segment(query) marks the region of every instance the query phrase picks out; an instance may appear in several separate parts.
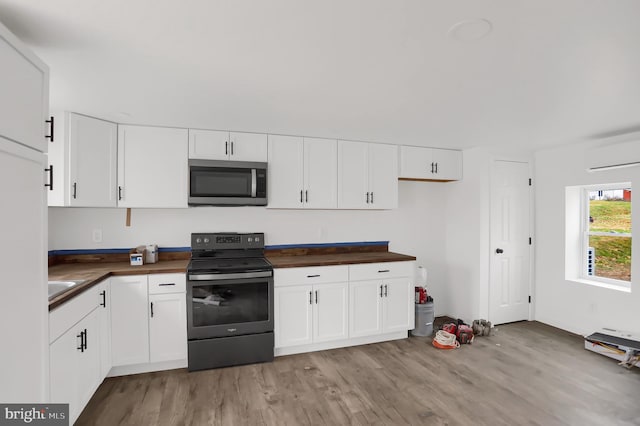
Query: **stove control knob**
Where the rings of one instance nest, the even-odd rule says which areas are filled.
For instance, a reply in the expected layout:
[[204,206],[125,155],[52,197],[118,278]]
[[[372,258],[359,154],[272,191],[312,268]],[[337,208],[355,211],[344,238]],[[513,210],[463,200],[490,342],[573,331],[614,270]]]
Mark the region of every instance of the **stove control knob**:
[[202,243],[202,239],[201,238],[197,238],[196,241],[197,245],[198,244]]
[[204,243],[207,244],[211,241],[210,240],[209,238],[204,238]]
[[255,237],[254,241],[257,243],[260,241],[259,237]]
[[250,244],[253,240],[251,237],[248,237],[248,241]]

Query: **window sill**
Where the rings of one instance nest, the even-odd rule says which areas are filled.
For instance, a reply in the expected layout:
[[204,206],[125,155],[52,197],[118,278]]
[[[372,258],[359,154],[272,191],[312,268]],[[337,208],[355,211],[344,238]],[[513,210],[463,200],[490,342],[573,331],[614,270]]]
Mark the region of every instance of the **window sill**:
[[597,287],[629,293],[631,293],[631,289],[630,284],[628,285],[621,284],[621,285],[614,284],[598,281],[579,278],[567,278],[568,281],[570,281],[581,284],[585,284]]

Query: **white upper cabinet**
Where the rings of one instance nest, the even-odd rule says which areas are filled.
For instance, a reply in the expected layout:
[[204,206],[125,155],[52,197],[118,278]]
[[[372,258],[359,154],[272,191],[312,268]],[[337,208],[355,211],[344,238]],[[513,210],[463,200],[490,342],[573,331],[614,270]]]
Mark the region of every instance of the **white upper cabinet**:
[[161,208],[187,208],[188,195],[188,131],[184,129],[122,125],[118,125],[118,207]]
[[325,139],[269,135],[268,152],[268,190],[269,208],[299,208],[332,209],[337,208],[337,141]]
[[337,208],[337,141],[324,139],[310,138],[304,138],[304,207],[318,209],[333,209]]
[[46,123],[49,105],[48,98],[48,85],[49,71],[47,66],[32,53],[13,35],[4,26],[0,25],[0,53],[2,72],[2,77],[0,81],[0,92],[2,96],[0,103],[0,136],[33,148],[41,152],[47,152],[47,140],[44,136],[50,134],[50,125]]
[[408,146],[400,146],[400,179],[411,180],[432,180],[449,181],[462,179],[462,151]]
[[303,204],[304,152],[303,137],[269,135],[268,146],[268,175],[267,182],[268,186],[267,195],[269,208],[302,208]]
[[110,122],[68,112],[66,128],[67,132],[65,140],[67,144],[69,163],[66,195],[67,205],[83,207],[116,207],[117,203],[117,176],[116,172],[117,158],[117,124]]
[[267,134],[262,134],[220,131],[189,129],[189,159],[228,160],[262,162],[267,162]]
[[398,176],[397,155],[397,146],[392,145],[368,143],[364,142],[338,141],[338,208],[353,209],[392,209],[397,207],[397,182]]

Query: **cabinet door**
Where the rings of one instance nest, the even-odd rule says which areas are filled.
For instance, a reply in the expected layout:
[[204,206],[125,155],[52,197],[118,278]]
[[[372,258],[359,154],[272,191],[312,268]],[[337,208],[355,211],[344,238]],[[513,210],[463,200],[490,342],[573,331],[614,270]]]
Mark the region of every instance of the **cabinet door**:
[[112,366],[111,343],[111,305],[110,280],[108,279],[99,284],[99,303],[98,307],[99,317],[100,339],[100,354],[101,378],[106,377]]
[[187,359],[187,331],[186,308],[186,297],[185,293],[171,293],[169,294],[155,294],[149,296],[149,330],[150,362],[156,362]]
[[47,141],[44,136],[48,133],[48,126],[45,126],[45,116],[48,110],[48,70],[47,66],[23,46],[24,45],[0,23],[0,62],[2,66],[2,76],[0,83],[0,136],[25,145],[42,152],[47,152]]
[[460,151],[439,149],[433,149],[433,161],[435,164],[434,173],[435,179],[442,180],[458,180],[462,179],[462,152]]
[[84,207],[115,207],[117,202],[117,178],[116,174],[117,124],[73,113],[67,113],[67,132],[69,156],[69,188],[66,192],[69,196],[68,205]]
[[382,332],[381,302],[382,298],[381,293],[381,282],[377,281],[358,281],[349,283],[349,338],[378,334]]
[[77,384],[78,390],[78,402],[79,414],[95,392],[102,381],[100,361],[100,330],[99,311],[95,309],[76,325],[76,329],[80,332],[84,332],[84,351],[76,352],[77,360],[78,380]]
[[313,286],[303,286],[281,287],[275,288],[274,315],[274,325],[275,347],[279,348],[283,347],[307,344],[312,343],[313,332],[312,328],[313,310]]
[[189,129],[189,150],[188,159],[195,159],[224,160],[229,158],[230,145],[229,142],[229,133],[225,131],[216,131]]
[[364,209],[369,208],[369,156],[368,143],[360,142],[342,141],[338,141],[338,208],[347,209]]
[[304,190],[305,208],[324,209],[335,209],[337,206],[337,141],[333,140],[310,138],[304,138]]
[[422,179],[429,180],[434,179],[435,166],[433,161],[432,154],[433,150],[431,148],[408,146],[400,146],[400,164],[399,177],[409,179]]
[[370,202],[369,207],[376,209],[390,209],[397,208],[398,202],[398,172],[397,145],[375,144],[369,144],[369,180]]
[[300,137],[268,135],[268,208],[302,208],[304,200],[303,195],[303,139]]
[[147,277],[145,274],[140,276],[111,277],[111,305],[112,311],[117,314],[111,316],[112,356],[113,366],[119,366],[149,362],[149,351]]
[[262,134],[250,133],[230,132],[230,160],[256,162],[267,162],[268,158],[267,151],[267,134]]
[[348,338],[348,282],[323,284],[314,286],[313,333],[313,343],[344,339]]
[[159,208],[187,208],[188,190],[187,180],[188,152],[188,135],[186,129],[120,125],[119,129],[118,142],[118,185],[119,195],[118,206],[122,207]]
[[53,190],[48,186],[46,191],[48,200],[48,206],[65,206],[65,192],[67,185],[65,182],[65,173],[68,173],[68,158],[65,157],[66,148],[65,147],[66,122],[64,113],[51,113],[55,120],[55,137],[54,142],[48,144],[47,160],[46,163],[47,168],[54,167],[51,173],[53,180]]
[[77,419],[79,407],[78,403],[79,399],[78,376],[79,372],[78,357],[80,350],[81,340],[79,328],[74,326],[49,346],[49,370],[50,402],[55,403],[65,403],[69,404],[70,425],[76,417]]
[[3,201],[1,209],[0,234],[2,241],[0,245],[0,257],[2,261],[2,284],[0,288],[0,320],[3,342],[0,369],[0,401],[8,402],[40,401],[44,399],[47,349],[48,343],[47,272],[45,260],[47,231],[46,222],[47,214],[45,189],[44,154],[9,141],[0,137],[0,191]]
[[383,332],[392,332],[412,329],[414,326],[411,313],[413,312],[415,299],[414,289],[411,285],[409,278],[394,278],[392,279],[387,279],[383,281],[384,290],[383,313]]

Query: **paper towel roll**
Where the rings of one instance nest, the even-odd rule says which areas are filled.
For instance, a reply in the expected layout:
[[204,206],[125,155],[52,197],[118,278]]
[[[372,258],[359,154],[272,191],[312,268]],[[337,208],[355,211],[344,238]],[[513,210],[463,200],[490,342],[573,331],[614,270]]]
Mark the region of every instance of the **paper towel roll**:
[[427,271],[425,267],[419,266],[417,272],[418,273],[417,280],[418,280],[417,285],[425,287],[427,284]]

